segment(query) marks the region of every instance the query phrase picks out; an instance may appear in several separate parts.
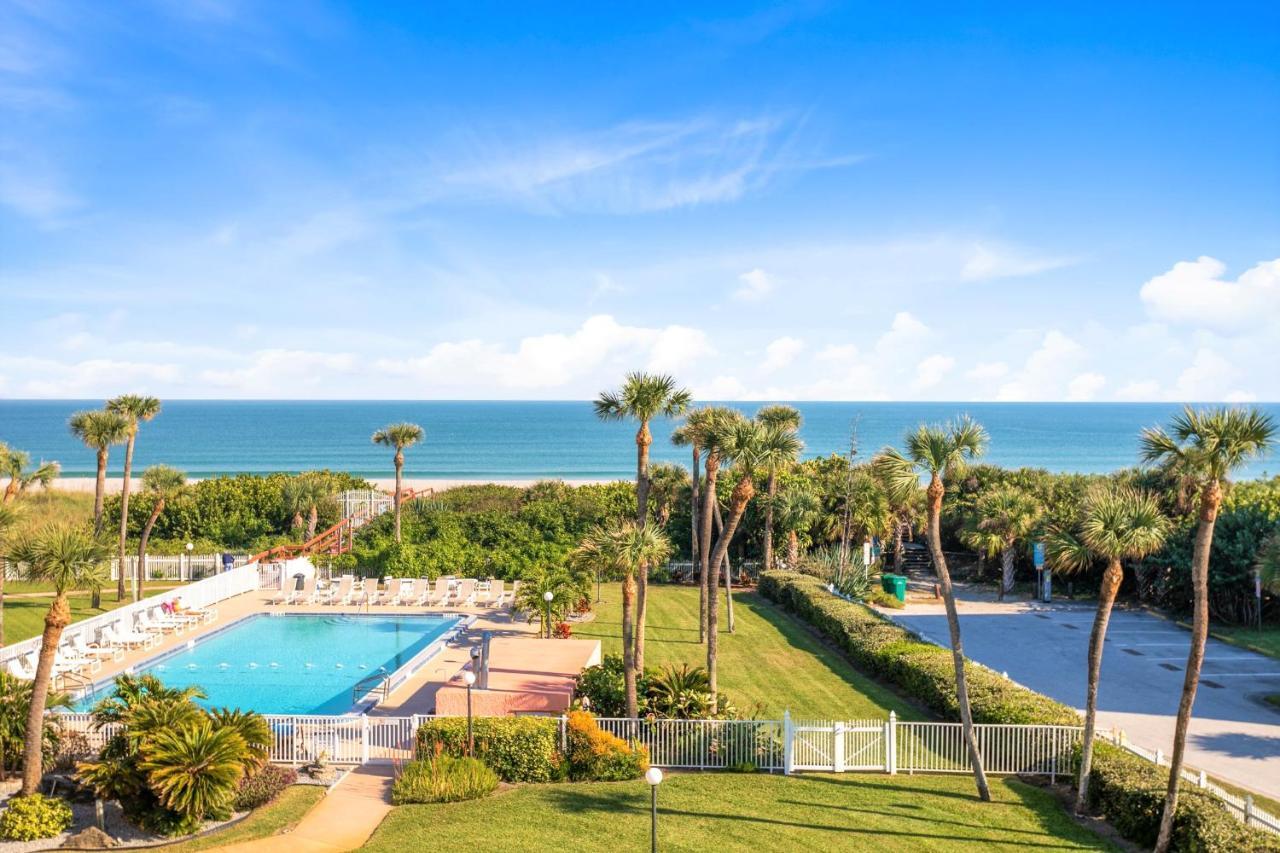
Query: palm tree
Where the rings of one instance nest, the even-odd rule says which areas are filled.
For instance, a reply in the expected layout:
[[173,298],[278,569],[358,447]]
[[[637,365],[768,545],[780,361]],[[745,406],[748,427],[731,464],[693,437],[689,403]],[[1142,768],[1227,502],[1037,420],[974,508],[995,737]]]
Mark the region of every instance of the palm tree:
[[665,528],[669,520],[677,498],[684,489],[689,486],[690,476],[687,470],[682,466],[670,463],[658,463],[650,469],[650,498],[653,519],[660,526]]
[[610,527],[597,527],[588,533],[571,557],[571,564],[595,567],[597,571],[617,572],[622,574],[622,632],[624,675],[628,716],[634,718],[638,712],[637,685],[637,662],[635,654],[635,637],[633,611],[636,588],[635,575],[650,565],[662,563],[670,557],[672,548],[670,540],[657,526],[637,526],[631,521]]
[[[7,778],[9,769],[18,765],[25,742],[26,728],[32,693],[33,682],[0,670],[0,782]],[[52,691],[46,698],[46,709],[72,710],[74,706],[71,695]],[[54,718],[46,721],[44,737],[47,746],[58,736],[60,727]]]
[[3,616],[5,575],[7,571],[7,561],[6,546],[12,531],[16,528],[18,513],[16,508],[0,505],[0,647],[3,647]]
[[700,485],[702,478],[700,471],[700,456],[706,445],[706,439],[713,422],[730,410],[705,407],[687,412],[684,423],[673,431],[672,440],[676,446],[687,446],[691,448],[692,457],[691,476],[691,522],[690,545],[691,562],[699,566],[700,597],[699,602],[699,642],[705,642],[707,590],[707,576],[706,563],[702,556]]
[[1157,428],[1143,430],[1141,456],[1144,463],[1162,465],[1197,494],[1199,516],[1191,563],[1193,590],[1192,638],[1177,718],[1163,815],[1155,849],[1160,853],[1169,849],[1178,796],[1178,785],[1184,757],[1186,737],[1202,665],[1208,629],[1208,570],[1215,525],[1228,477],[1250,460],[1268,452],[1277,431],[1271,418],[1255,408],[1241,409],[1216,408],[1197,410],[1187,407],[1173,418],[1168,431]]
[[[763,567],[767,570],[774,568],[774,511],[773,500],[777,493],[779,469],[794,461],[794,458],[790,460],[781,460],[780,464],[771,466],[768,470],[767,487],[767,501],[765,505],[765,528],[763,548]],[[770,405],[757,410],[756,419],[766,425],[797,434],[803,420],[801,413],[791,405]]]
[[1105,638],[1111,611],[1123,578],[1122,560],[1140,558],[1162,547],[1170,526],[1169,520],[1162,514],[1158,500],[1150,494],[1134,489],[1112,485],[1092,492],[1083,503],[1079,519],[1074,529],[1056,528],[1047,537],[1047,560],[1053,569],[1067,573],[1086,572],[1098,558],[1107,562],[1098,599],[1097,609],[1090,637],[1086,709],[1078,788],[1075,808],[1078,814],[1084,811],[1087,798],[1096,721],[1097,695]]
[[153,496],[152,510],[140,534],[134,591],[136,601],[146,579],[145,567],[147,546],[154,525],[164,510],[168,502],[180,494],[186,483],[185,473],[177,469],[166,465],[154,465],[147,468],[142,477],[143,491]]
[[[732,462],[738,478],[729,499],[729,514],[709,559],[707,630],[707,668],[710,685],[712,714],[717,711],[718,618],[717,591],[719,570],[748,505],[755,494],[754,478],[757,471],[769,469],[796,455],[801,446],[798,436],[787,429],[765,425],[757,420],[742,420],[716,425],[711,442],[722,458]],[[714,497],[713,486],[707,490]]]
[[982,494],[978,499],[960,534],[961,541],[968,547],[993,558],[999,556],[1001,560],[1002,572],[999,594],[1000,601],[1013,589],[1015,560],[1018,545],[1026,541],[1038,527],[1044,508],[1030,494],[1011,486],[1003,486]]
[[67,591],[85,586],[100,586],[108,551],[100,541],[79,528],[54,525],[18,542],[11,552],[15,560],[25,565],[28,580],[50,583],[56,593],[46,617],[27,722],[21,795],[27,796],[37,791],[43,774],[42,760],[43,722],[47,698],[52,680],[54,660],[64,629],[72,621]]
[[248,747],[240,733],[232,726],[217,727],[212,719],[204,718],[186,726],[157,729],[146,739],[138,769],[146,775],[148,784],[163,806],[184,816],[200,820],[213,813],[225,810],[229,805],[237,784],[244,774]]
[[94,536],[102,533],[102,520],[109,447],[127,441],[130,427],[127,418],[112,412],[93,410],[74,413],[69,420],[69,428],[73,435],[96,452],[97,464],[94,510]]
[[[649,454],[652,438],[649,426],[651,420],[657,417],[674,417],[686,412],[691,402],[690,391],[678,387],[672,376],[632,372],[626,375],[622,388],[617,391],[602,392],[593,404],[595,415],[603,421],[635,420],[639,425],[635,436],[636,452],[636,494],[637,500],[636,525],[644,528],[648,519],[648,498],[651,485],[649,470]],[[637,668],[643,669],[647,602],[648,569],[647,565],[639,571],[636,604],[636,652]]]
[[941,546],[940,517],[945,488],[944,481],[960,473],[968,461],[981,455],[988,441],[987,432],[967,415],[949,424],[922,425],[906,436],[906,455],[894,448],[885,448],[872,462],[890,492],[899,495],[899,503],[908,503],[907,497],[919,491],[921,476],[927,474],[930,480],[926,492],[928,511],[928,545],[944,599],[952,648],[958,701],[963,733],[980,799],[990,801],[990,791],[975,737],[965,674],[965,662],[956,603],[949,573]]
[[5,488],[0,503],[8,503],[14,500],[33,483],[38,483],[46,489],[58,475],[61,466],[56,462],[41,462],[35,469],[28,469],[31,457],[25,452],[10,448],[0,441],[0,477],[8,476],[9,482]]
[[405,422],[387,426],[372,435],[372,443],[395,448],[394,458],[395,472],[395,490],[393,498],[394,516],[394,536],[397,543],[401,541],[401,506],[402,476],[404,461],[404,450],[409,447],[422,441],[425,435],[424,430],[416,424]]
[[286,482],[282,494],[285,510],[293,515],[293,528],[300,528],[303,524],[303,513],[307,516],[304,542],[314,538],[318,524],[319,507],[331,497],[327,482],[316,476],[300,475]]
[[[544,567],[521,579],[520,588],[514,603],[516,609],[527,614],[531,623],[535,618],[542,622],[541,632],[548,640],[552,635],[552,621],[566,618],[581,600],[590,594],[591,575],[580,561],[570,561],[571,571],[561,567],[548,568]],[[544,596],[548,592],[553,594],[549,603]],[[548,610],[552,620],[544,619]]]
[[[125,553],[128,523],[128,514],[133,456],[140,423],[152,420],[160,413],[161,403],[158,398],[131,394],[126,394],[108,400],[105,407],[107,411],[124,417],[128,423],[121,495],[121,510],[118,549],[118,562],[120,567],[117,590],[117,601],[122,600],[125,594]],[[134,600],[138,600],[138,590],[134,589]]]
[[809,528],[821,512],[821,503],[817,496],[806,487],[788,488],[777,493],[769,503],[769,508],[773,513],[779,531],[785,535],[787,540],[787,549],[786,560],[788,569],[794,570],[799,562],[799,532]]

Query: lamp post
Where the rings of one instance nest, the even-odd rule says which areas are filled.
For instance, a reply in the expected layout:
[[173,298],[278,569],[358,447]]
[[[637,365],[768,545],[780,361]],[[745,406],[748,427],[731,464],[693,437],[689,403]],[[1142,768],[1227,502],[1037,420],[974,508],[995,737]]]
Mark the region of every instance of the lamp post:
[[477,677],[474,672],[470,670],[466,670],[463,674],[463,679],[466,685],[467,707],[467,753],[468,757],[474,757],[473,719],[472,702],[472,689]]
[[663,774],[660,768],[650,767],[646,773],[645,778],[651,789],[651,853],[657,853],[658,848],[657,839],[657,792],[659,784],[663,781]]
[[[191,570],[192,566],[191,561],[194,545],[192,542],[188,541],[185,546],[187,557],[187,575],[186,580],[191,580]],[[146,582],[144,578],[142,582]]]
[[597,594],[596,603],[600,603],[602,599],[601,598],[601,583],[602,577],[601,573],[598,568],[596,572],[597,588]]
[[551,609],[551,603],[554,598],[554,593],[548,589],[543,595],[545,606],[544,610],[545,612],[544,622],[546,635],[546,638],[551,639],[550,613]]

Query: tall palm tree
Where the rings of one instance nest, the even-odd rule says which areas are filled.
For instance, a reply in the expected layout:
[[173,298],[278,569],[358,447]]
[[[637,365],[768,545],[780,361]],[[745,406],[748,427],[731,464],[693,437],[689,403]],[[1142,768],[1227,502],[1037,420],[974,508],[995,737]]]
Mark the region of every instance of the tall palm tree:
[[26,573],[29,580],[49,583],[54,588],[55,596],[46,615],[27,722],[21,795],[26,796],[37,791],[42,777],[43,718],[52,677],[56,652],[64,629],[72,621],[67,591],[88,586],[100,586],[108,555],[106,546],[86,531],[74,527],[54,525],[19,541],[10,551],[15,560],[26,564]]
[[1082,505],[1079,518],[1074,528],[1055,528],[1047,537],[1047,561],[1053,569],[1067,573],[1078,573],[1088,570],[1098,558],[1107,562],[1089,643],[1086,713],[1075,811],[1083,813],[1087,799],[1096,722],[1097,695],[1106,632],[1113,605],[1123,578],[1122,560],[1142,558],[1163,546],[1170,526],[1169,520],[1162,514],[1158,500],[1150,494],[1135,489],[1112,485],[1090,493]]
[[[158,398],[132,394],[126,394],[108,400],[105,407],[107,411],[123,416],[128,422],[121,496],[121,510],[118,547],[118,562],[120,567],[117,590],[117,601],[122,600],[125,594],[125,556],[128,522],[128,514],[133,456],[140,423],[151,421],[160,413],[161,403]],[[134,601],[138,599],[138,592],[135,588]]]
[[682,424],[673,431],[672,442],[677,446],[691,448],[692,459],[691,472],[691,516],[690,551],[692,564],[699,566],[699,642],[705,642],[707,579],[705,564],[701,558],[701,525],[700,486],[702,478],[700,458],[705,446],[706,435],[719,410],[705,407],[688,411]]
[[169,501],[176,497],[186,485],[186,476],[181,470],[165,465],[153,465],[146,469],[142,476],[143,490],[154,497],[151,512],[140,534],[134,591],[136,601],[146,579],[145,567],[148,542],[154,526]]
[[[633,420],[639,423],[635,438],[636,450],[636,494],[637,500],[636,525],[644,528],[648,519],[648,498],[651,485],[649,470],[649,455],[652,439],[649,424],[656,417],[674,417],[686,412],[692,400],[690,392],[677,386],[676,380],[672,376],[632,372],[627,375],[621,388],[617,391],[602,392],[592,405],[596,416],[605,421]],[[637,667],[643,670],[648,578],[648,566],[640,570],[636,602],[636,651]]]
[[640,527],[630,521],[609,527],[597,527],[589,533],[571,556],[571,564],[594,567],[596,571],[618,572],[622,574],[622,631],[624,674],[627,710],[628,717],[635,718],[638,712],[638,704],[636,680],[639,669],[635,653],[635,627],[633,616],[636,587],[635,576],[648,566],[662,563],[670,557],[672,549],[670,539],[655,525]]
[[0,441],[0,477],[8,477],[9,481],[4,490],[0,503],[8,503],[14,500],[33,483],[38,483],[46,489],[58,475],[61,466],[56,462],[42,462],[33,469],[28,468],[31,457],[25,452],[11,448]]
[[404,461],[404,450],[409,447],[422,441],[426,434],[420,425],[406,422],[386,426],[372,435],[372,443],[394,448],[395,490],[393,498],[394,520],[394,535],[396,542],[401,542],[401,508],[402,476]]
[[777,493],[769,503],[779,530],[786,536],[787,544],[786,563],[788,569],[794,570],[799,562],[799,532],[810,527],[821,512],[821,502],[815,493],[805,487],[788,487]]
[[713,441],[723,458],[731,461],[739,478],[730,495],[728,516],[710,557],[710,572],[708,582],[707,667],[710,686],[712,714],[717,712],[718,621],[717,590],[719,569],[748,505],[755,494],[754,478],[757,472],[779,465],[783,460],[795,457],[801,446],[798,436],[790,430],[764,424],[757,420],[745,419],[716,428],[717,435]]
[[[767,501],[765,505],[765,531],[763,549],[763,565],[766,570],[772,569],[774,565],[774,513],[773,500],[777,494],[779,469],[795,460],[780,460],[779,464],[770,466],[767,473]],[[756,419],[764,424],[797,434],[803,421],[802,414],[792,406],[778,404],[763,407],[757,411]]]
[[1152,428],[1143,431],[1141,456],[1144,463],[1161,465],[1197,493],[1198,522],[1192,557],[1193,603],[1192,638],[1177,717],[1164,810],[1155,850],[1162,853],[1167,850],[1171,841],[1187,732],[1202,665],[1208,630],[1208,570],[1215,525],[1228,477],[1249,461],[1266,453],[1274,441],[1276,428],[1271,418],[1255,408],[1233,409],[1222,407],[1196,410],[1188,406],[1170,422],[1169,429]]
[[712,531],[718,505],[717,486],[720,468],[725,455],[724,444],[734,425],[747,422],[738,410],[721,407],[704,409],[705,417],[701,430],[700,443],[705,453],[703,464],[705,476],[699,513],[699,529],[698,534],[700,583],[706,604],[701,615],[700,637],[702,642],[707,641],[712,605],[712,581],[710,563],[713,547]]
[[967,461],[982,455],[988,441],[986,430],[967,416],[947,424],[922,425],[906,436],[906,454],[894,448],[885,448],[873,461],[873,465],[890,491],[899,495],[902,503],[907,503],[906,497],[919,491],[921,475],[930,477],[926,491],[928,514],[928,545],[944,599],[953,655],[958,702],[964,737],[980,799],[990,801],[990,791],[975,736],[965,674],[965,660],[953,588],[941,545],[940,518],[945,489],[944,480],[961,473]]
[[960,538],[966,546],[993,558],[1000,556],[1002,572],[999,594],[1000,601],[1013,590],[1015,562],[1018,545],[1026,542],[1039,526],[1044,510],[1040,503],[1030,494],[1013,486],[1002,486],[982,494],[975,503],[973,511],[962,528]]
[[327,483],[321,477],[304,475],[293,478],[286,482],[282,494],[285,511],[293,514],[293,526],[297,528],[302,527],[304,512],[306,516],[305,542],[315,537],[320,506],[331,497]]
[[101,535],[106,474],[109,448],[127,440],[130,428],[127,418],[113,412],[94,410],[76,412],[70,418],[68,424],[73,435],[96,453],[97,466],[94,508],[94,536]]

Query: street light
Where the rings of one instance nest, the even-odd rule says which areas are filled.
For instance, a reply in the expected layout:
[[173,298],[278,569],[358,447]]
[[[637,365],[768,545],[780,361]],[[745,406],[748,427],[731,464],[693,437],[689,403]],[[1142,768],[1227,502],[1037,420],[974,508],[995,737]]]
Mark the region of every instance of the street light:
[[185,548],[187,555],[187,580],[191,580],[191,573],[192,565],[191,561],[194,544],[189,541],[185,544]]
[[473,757],[474,749],[473,726],[472,697],[472,689],[477,677],[474,672],[470,670],[466,670],[463,674],[463,679],[466,686],[467,704],[467,751],[468,757]]
[[657,767],[650,767],[644,776],[651,789],[651,853],[657,853],[658,848],[657,841],[657,792],[659,784],[663,781],[663,772]]
[[544,621],[546,634],[546,638],[551,638],[550,611],[552,602],[554,598],[554,593],[549,590],[543,593],[543,597],[545,604],[545,616]]

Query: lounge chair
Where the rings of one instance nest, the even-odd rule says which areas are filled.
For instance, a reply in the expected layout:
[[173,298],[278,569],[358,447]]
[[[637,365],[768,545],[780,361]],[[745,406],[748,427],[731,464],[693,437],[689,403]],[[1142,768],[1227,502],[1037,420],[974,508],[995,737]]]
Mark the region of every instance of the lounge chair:
[[8,661],[7,667],[10,675],[28,681],[33,681],[35,677],[35,669],[30,660],[31,655],[27,655],[13,658]]
[[124,648],[147,648],[156,644],[159,639],[159,635],[149,632],[125,629],[122,623],[114,623],[104,627],[101,632],[102,640],[112,646],[118,646]]
[[87,643],[84,634],[76,634],[71,639],[70,644],[77,654],[83,657],[95,657],[101,659],[121,660],[124,656],[123,649],[117,646]]
[[428,581],[424,581],[428,586],[425,599],[422,603],[431,606],[438,606],[444,603],[448,599],[450,583],[449,579],[445,577],[440,577],[435,580],[433,585]]
[[478,599],[476,603],[484,603],[491,607],[500,607],[506,595],[504,581],[500,579],[496,579],[492,581],[485,597],[482,601]]
[[180,599],[175,599],[174,603],[171,607],[172,614],[181,618],[192,618],[200,622],[208,623],[217,619],[218,613],[217,609],[211,607],[193,608],[179,605]]
[[91,674],[98,672],[102,669],[102,663],[100,659],[78,655],[70,647],[62,646],[55,652],[55,672],[63,672],[80,673],[86,671]]
[[291,591],[289,598],[284,602],[287,604],[311,604],[316,602],[321,594],[317,586],[317,581],[315,577],[305,578],[301,589]]
[[390,604],[398,593],[396,582],[393,578],[386,578],[385,583],[381,589],[376,588],[369,595],[368,602],[370,606],[380,606]]
[[350,595],[354,581],[354,575],[343,575],[340,579],[338,585],[329,589],[319,601],[322,604],[329,605],[346,603]]
[[452,606],[472,606],[475,602],[477,581],[474,579],[464,579],[459,584],[451,599]]
[[137,614],[136,623],[143,631],[166,633],[167,632],[180,633],[188,628],[186,620],[179,620],[156,613],[156,608]]
[[429,603],[430,595],[430,580],[423,578],[415,579],[410,592],[407,597],[407,605],[417,607],[425,606]]

